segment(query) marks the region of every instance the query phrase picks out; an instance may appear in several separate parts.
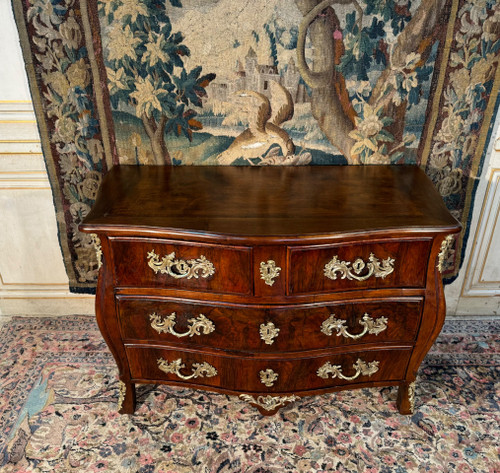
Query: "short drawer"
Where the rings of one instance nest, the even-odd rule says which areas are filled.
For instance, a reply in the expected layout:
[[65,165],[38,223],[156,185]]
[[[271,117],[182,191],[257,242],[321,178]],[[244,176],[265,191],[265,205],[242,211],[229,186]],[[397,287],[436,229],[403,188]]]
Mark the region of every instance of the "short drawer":
[[353,385],[376,381],[396,381],[404,378],[411,349],[393,349],[351,352],[335,355],[307,356],[296,358],[269,359],[208,354],[200,351],[184,351],[151,347],[126,347],[129,360],[132,378],[136,380],[185,382],[191,384],[216,387],[235,391],[260,392],[294,392],[345,385]]
[[380,288],[425,287],[428,259],[432,241],[427,239],[421,240],[380,242],[346,243],[328,246],[289,247],[288,281],[290,294],[326,293],[348,290]]
[[246,295],[250,293],[252,289],[251,248],[245,247],[229,247],[218,245],[197,244],[170,240],[148,239],[111,239],[112,256],[114,263],[114,274],[117,286],[164,287],[200,291],[241,294]]
[[134,296],[117,296],[117,305],[123,339],[131,341],[146,341],[205,346],[237,351],[270,352],[305,351],[339,346],[391,342],[412,343],[416,337],[422,310],[423,299],[416,297],[387,300],[353,301],[339,303],[305,304],[290,306],[253,306],[212,304],[162,297],[145,299]]

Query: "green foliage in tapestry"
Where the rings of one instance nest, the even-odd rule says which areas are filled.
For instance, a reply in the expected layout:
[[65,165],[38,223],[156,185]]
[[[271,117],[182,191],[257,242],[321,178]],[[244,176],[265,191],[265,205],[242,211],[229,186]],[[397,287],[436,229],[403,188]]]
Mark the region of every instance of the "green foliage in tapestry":
[[[183,33],[173,31],[164,0],[112,0],[100,3],[100,14],[105,17],[109,28],[109,40],[105,48],[105,56],[111,102],[114,109],[118,108],[120,103],[126,106],[133,106],[136,114],[142,121],[151,142],[154,159],[157,164],[170,163],[170,156],[164,140],[165,131],[185,136],[191,141],[193,132],[202,128],[201,123],[193,117],[198,114],[193,107],[202,107],[202,99],[206,94],[206,87],[215,78],[215,74],[202,74],[202,67],[196,67],[191,70],[186,69],[183,58],[189,56],[190,51],[183,43]],[[171,7],[182,7],[180,0],[169,0]]]
[[278,59],[276,43],[276,39],[275,35],[268,24],[267,23],[264,27],[269,39],[270,47],[270,56],[272,60],[272,65],[274,66],[278,66]]
[[[357,128],[348,135],[356,141],[350,152],[359,156],[362,162],[377,160],[385,156],[393,163],[404,156],[403,149],[415,141],[415,136],[411,134],[402,135],[401,127],[397,127],[398,119],[394,114],[398,107],[404,106],[406,111],[419,104],[423,95],[422,86],[430,80],[433,69],[434,58],[430,53],[425,56],[416,52],[407,55],[404,64],[395,65],[391,58],[397,45],[397,37],[412,19],[411,2],[396,2],[392,0],[366,0],[358,9],[346,14],[342,38],[345,49],[337,69],[346,80],[350,101],[356,113],[355,122]],[[383,77],[383,82],[370,87],[376,76]],[[398,128],[398,137],[394,136],[395,127]],[[377,96],[372,95],[376,88]]]

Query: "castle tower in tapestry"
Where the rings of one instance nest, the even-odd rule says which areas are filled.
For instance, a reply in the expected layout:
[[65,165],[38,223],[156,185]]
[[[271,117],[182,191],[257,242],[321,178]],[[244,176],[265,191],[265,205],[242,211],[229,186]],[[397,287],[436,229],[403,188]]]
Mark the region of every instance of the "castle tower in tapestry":
[[311,101],[301,80],[300,73],[292,56],[287,65],[280,71],[277,66],[271,65],[271,59],[269,59],[268,64],[258,64],[257,54],[251,46],[243,61],[238,59],[235,66],[233,80],[226,82],[213,81],[207,89],[207,92],[211,99],[224,102],[231,100],[231,95],[241,90],[252,90],[260,93],[270,98],[270,81],[275,81],[281,84],[290,92],[295,103],[302,103]]
[[246,89],[251,90],[256,90],[257,82],[256,69],[258,65],[257,56],[253,48],[251,46],[245,58],[245,65]]
[[301,77],[299,71],[292,56],[288,63],[286,70],[283,75],[281,84],[289,91],[293,98],[295,103],[303,103],[309,101],[309,97],[306,91],[305,86],[301,81]]

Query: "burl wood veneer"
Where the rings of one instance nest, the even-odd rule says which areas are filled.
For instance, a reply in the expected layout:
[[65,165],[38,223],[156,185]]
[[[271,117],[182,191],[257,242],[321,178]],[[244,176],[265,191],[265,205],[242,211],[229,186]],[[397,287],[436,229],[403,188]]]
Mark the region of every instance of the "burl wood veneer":
[[79,228],[94,235],[101,263],[96,300],[97,322],[120,370],[120,413],[135,412],[135,383],[166,383],[239,395],[267,416],[302,396],[370,386],[399,385],[398,406],[402,415],[413,412],[415,378],[420,364],[439,333],[446,313],[440,271],[452,236],[461,229],[422,170],[411,166],[255,167],[191,167],[115,166],[104,178],[95,206]]

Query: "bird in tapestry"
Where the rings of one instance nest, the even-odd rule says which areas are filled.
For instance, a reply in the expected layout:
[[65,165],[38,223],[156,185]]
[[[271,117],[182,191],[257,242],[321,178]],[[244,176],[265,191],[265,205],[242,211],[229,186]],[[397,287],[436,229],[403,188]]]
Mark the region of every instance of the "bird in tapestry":
[[239,158],[250,160],[256,158],[263,158],[266,152],[274,145],[279,146],[284,157],[293,156],[295,152],[295,146],[289,134],[279,126],[291,119],[294,113],[294,105],[292,97],[289,91],[276,81],[269,81],[271,100],[263,94],[249,90],[243,90],[236,93],[237,96],[243,99],[244,111],[248,113],[249,127],[235,138],[227,150],[218,156],[218,163],[224,165],[230,164]]

